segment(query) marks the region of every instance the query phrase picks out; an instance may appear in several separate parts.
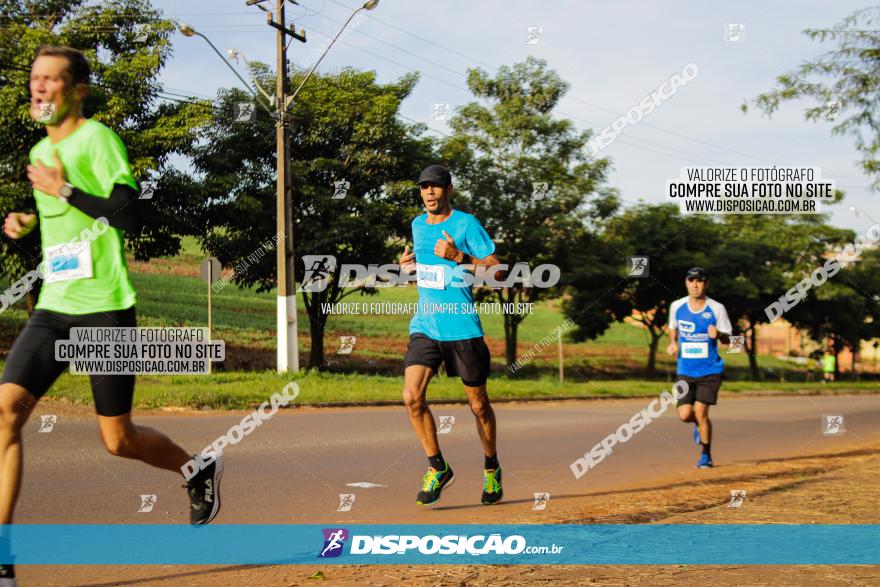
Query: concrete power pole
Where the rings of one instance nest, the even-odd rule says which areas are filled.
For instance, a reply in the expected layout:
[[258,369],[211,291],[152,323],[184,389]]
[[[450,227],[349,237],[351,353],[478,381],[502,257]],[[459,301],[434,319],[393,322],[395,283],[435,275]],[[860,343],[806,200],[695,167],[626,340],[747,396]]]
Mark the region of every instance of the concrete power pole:
[[362,10],[373,10],[380,0],[369,0],[355,10],[312,67],[291,97],[287,95],[287,69],[286,46],[288,36],[301,42],[306,43],[305,31],[296,32],[295,27],[287,28],[285,20],[285,0],[276,0],[276,18],[261,5],[265,0],[246,0],[247,5],[256,5],[268,13],[267,23],[277,30],[277,73],[275,101],[277,131],[276,136],[277,161],[276,222],[277,232],[283,235],[283,247],[279,246],[276,253],[277,273],[277,372],[297,372],[299,368],[299,357],[297,341],[297,327],[294,240],[292,213],[292,183],[290,171],[289,141],[290,123],[288,108],[293,100],[354,16]]
[[290,35],[305,43],[305,38],[286,28],[285,17],[285,0],[278,0],[275,18],[268,23],[277,29],[277,72],[275,104],[277,114],[276,127],[277,158],[276,225],[277,232],[283,235],[276,252],[277,276],[277,372],[297,372],[299,368],[295,272],[294,238],[292,216],[292,189],[289,165],[289,116],[287,112],[287,75],[286,36]]

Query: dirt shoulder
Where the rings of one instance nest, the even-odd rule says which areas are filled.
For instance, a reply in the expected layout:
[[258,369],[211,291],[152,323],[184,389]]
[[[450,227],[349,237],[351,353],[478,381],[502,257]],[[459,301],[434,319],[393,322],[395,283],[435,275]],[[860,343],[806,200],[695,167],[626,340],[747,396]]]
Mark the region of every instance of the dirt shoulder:
[[[521,515],[505,518],[504,523],[678,523],[701,524],[745,523],[845,523],[880,524],[880,444],[865,445],[851,444],[833,452],[793,458],[747,462],[707,471],[700,481],[676,479],[658,480],[649,486],[593,495],[587,499],[552,501],[543,513],[524,509]],[[478,586],[524,584],[589,585],[875,585],[880,581],[880,571],[877,567],[812,565],[800,566],[690,566],[684,565],[638,566],[314,566],[247,567],[205,566],[78,567],[70,566],[21,567],[21,585],[194,585],[445,585]],[[748,495],[741,508],[728,508],[730,489],[745,489]],[[309,578],[320,570],[324,578]]]

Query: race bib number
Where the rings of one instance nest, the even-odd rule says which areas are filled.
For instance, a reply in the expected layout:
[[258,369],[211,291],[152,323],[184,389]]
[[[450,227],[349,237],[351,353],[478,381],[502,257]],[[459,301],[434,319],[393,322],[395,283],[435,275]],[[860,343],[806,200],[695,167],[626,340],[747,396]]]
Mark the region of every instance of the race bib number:
[[685,342],[681,344],[681,357],[688,359],[697,359],[708,358],[708,342]]
[[86,241],[73,244],[66,243],[46,248],[45,253],[45,281],[48,283],[89,278],[93,277],[93,270],[91,250],[91,242]]
[[446,266],[442,265],[431,265],[417,264],[417,286],[432,289],[445,289]]

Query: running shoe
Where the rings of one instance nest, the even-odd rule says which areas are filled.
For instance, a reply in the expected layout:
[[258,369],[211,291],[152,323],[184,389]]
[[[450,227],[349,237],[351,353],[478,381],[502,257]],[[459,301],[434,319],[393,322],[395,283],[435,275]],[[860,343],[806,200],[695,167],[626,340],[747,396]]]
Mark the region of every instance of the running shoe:
[[710,454],[702,454],[697,464],[697,468],[713,468],[713,463]]
[[694,440],[695,444],[699,444],[701,443],[701,439],[699,429],[697,425],[695,424],[693,432]]
[[490,505],[500,502],[503,496],[503,492],[501,483],[502,477],[501,468],[493,470],[484,470],[484,484],[481,502],[485,505]]
[[0,587],[17,587],[14,569],[14,565],[10,564],[0,564]]
[[219,455],[216,460],[199,472],[184,486],[187,490],[191,501],[190,520],[192,525],[197,526],[205,525],[214,519],[221,507],[219,486],[223,470],[223,457]]
[[13,558],[10,551],[10,545],[8,539],[4,537],[0,539],[0,560],[9,562],[0,563],[0,587],[16,587],[17,584],[15,576],[14,565],[12,564]]
[[417,497],[417,504],[424,505],[430,505],[438,502],[441,496],[443,490],[454,482],[454,473],[447,462],[446,467],[444,471],[438,471],[430,466],[423,478],[423,486]]

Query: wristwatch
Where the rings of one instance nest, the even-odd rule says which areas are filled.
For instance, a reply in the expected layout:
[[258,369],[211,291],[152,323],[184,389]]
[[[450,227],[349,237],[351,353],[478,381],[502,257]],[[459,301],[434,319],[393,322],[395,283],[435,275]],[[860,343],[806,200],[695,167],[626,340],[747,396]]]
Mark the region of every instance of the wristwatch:
[[74,187],[71,183],[66,183],[60,187],[58,195],[60,199],[61,199],[68,203],[68,199],[72,196]]

